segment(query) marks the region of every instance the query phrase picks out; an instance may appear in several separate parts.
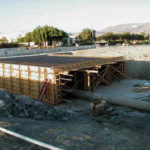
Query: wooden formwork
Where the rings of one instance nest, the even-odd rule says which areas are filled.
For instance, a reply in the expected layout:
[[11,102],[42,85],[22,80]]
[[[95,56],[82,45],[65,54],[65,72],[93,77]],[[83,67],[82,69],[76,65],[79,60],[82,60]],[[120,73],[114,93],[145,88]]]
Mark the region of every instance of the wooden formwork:
[[[124,72],[124,61],[119,61],[117,62],[112,62],[107,64],[99,65],[98,65],[94,67],[87,68],[80,70],[76,70],[68,73],[72,75],[71,82],[69,81],[64,82],[67,84],[62,85],[63,87],[63,89],[67,89],[66,91],[62,92],[67,95],[70,91],[71,93],[71,89],[77,89],[84,90],[93,91],[102,85],[112,85],[110,84],[114,81],[119,81],[125,78],[129,78]],[[64,97],[65,99],[65,96]]]
[[58,98],[59,89],[58,88],[57,83],[58,71],[50,68],[44,67],[31,66],[25,65],[7,64],[1,63],[0,66],[0,87],[3,88],[4,88],[9,91],[17,94],[29,96],[33,98],[38,99],[39,93],[45,81],[45,79],[48,79],[49,85],[46,93],[43,99],[43,101],[49,102],[55,104],[59,101]]
[[[43,101],[52,103],[53,104],[57,104],[66,99],[66,95],[73,89],[77,89],[94,91],[98,87],[102,84],[110,85],[113,80],[120,80],[125,77],[124,72],[124,64],[123,57],[115,57],[113,58],[91,58],[91,60],[86,59],[82,62],[60,64],[52,66],[47,62],[42,64],[37,63],[19,62],[4,60],[0,60],[0,87],[5,89],[16,94],[24,95],[29,96],[35,99],[39,99],[39,95],[43,86],[47,80],[48,86],[46,93],[42,99]],[[69,61],[72,60],[70,56]]]

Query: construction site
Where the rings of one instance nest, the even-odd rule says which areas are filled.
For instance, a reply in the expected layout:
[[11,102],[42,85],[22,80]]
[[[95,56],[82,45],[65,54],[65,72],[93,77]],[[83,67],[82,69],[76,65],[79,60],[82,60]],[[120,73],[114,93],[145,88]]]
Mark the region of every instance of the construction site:
[[[61,52],[24,56],[15,56],[0,58],[0,126],[8,129],[14,133],[0,132],[0,149],[5,150],[40,150],[49,149],[80,150],[129,150],[150,150],[150,125],[150,83],[149,81],[150,77],[148,65],[149,60],[145,60],[146,55],[137,60],[138,50],[142,47],[129,47],[123,48],[119,47],[69,51],[65,52],[64,50]],[[23,136],[29,137],[32,139],[22,138],[18,138],[17,133]],[[148,46],[143,49],[150,50]],[[136,50],[136,56],[133,54]],[[139,67],[136,66],[141,62]],[[32,142],[35,138],[37,141]],[[52,144],[54,148],[50,147]],[[126,54],[124,53],[126,49]],[[146,68],[142,70],[145,66]]]

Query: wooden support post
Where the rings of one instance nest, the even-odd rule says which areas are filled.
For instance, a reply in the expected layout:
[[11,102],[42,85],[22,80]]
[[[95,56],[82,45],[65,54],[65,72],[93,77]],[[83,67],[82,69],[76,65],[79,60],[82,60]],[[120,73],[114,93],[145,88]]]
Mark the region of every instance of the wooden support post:
[[84,85],[83,89],[86,90],[88,90],[88,86],[87,77],[87,73],[85,72],[83,73],[84,81]]
[[30,80],[31,74],[30,67],[28,65],[28,83],[29,91],[29,95],[31,95],[31,80],[30,82],[31,78]]
[[19,64],[19,84],[20,94],[22,94],[22,82],[21,79],[22,81],[21,76],[21,68]]
[[120,74],[128,79],[130,79],[130,77],[118,70],[113,66],[112,65],[112,69],[113,69]]
[[3,84],[4,88],[6,88],[5,85],[5,73],[4,75],[5,69],[5,64],[2,64],[3,68]]
[[[48,69],[44,68],[44,76],[45,82],[47,79],[47,70]],[[44,99],[44,97],[47,97],[47,94],[44,94],[46,95],[42,98]],[[55,84],[54,86],[54,90],[55,90]],[[48,80],[48,82],[49,82],[49,81]],[[55,93],[56,92],[54,92],[54,93]]]
[[40,67],[38,67],[38,81],[39,91],[39,93],[41,88],[40,84],[41,72]]
[[111,65],[106,65],[106,80],[108,84],[109,82],[109,86],[110,85],[112,81],[111,80]]
[[12,75],[12,65],[10,63],[10,83],[11,89],[13,92],[13,88]]
[[[63,95],[59,96],[61,88],[59,85],[60,85],[60,80],[59,80],[59,84],[57,81],[58,80],[56,80],[56,84],[55,93],[55,102],[57,103],[61,103],[59,102],[62,101],[62,96]],[[55,74],[55,79],[56,79],[60,79],[60,77],[58,72],[56,73]],[[52,84],[50,80],[49,84]],[[57,101],[58,102],[56,102],[56,101]]]
[[74,72],[74,86],[75,84],[74,88],[77,88],[78,87],[77,80],[77,72]]
[[[94,87],[93,86],[94,90],[100,85],[101,81],[99,77],[98,76],[97,74],[95,80],[92,81],[94,81],[93,85]],[[93,77],[95,77],[94,74]],[[96,79],[96,83],[95,81]]]
[[91,90],[93,93],[94,89],[95,82],[94,78],[94,74],[91,74]]
[[87,73],[87,86],[89,91],[91,91],[91,77],[90,73]]
[[[122,66],[121,62],[116,63],[119,65],[116,67],[115,67],[118,71],[122,72]],[[117,72],[117,75],[120,81],[122,78],[122,74],[121,74]]]
[[[122,72],[124,75],[125,71],[125,63],[126,62],[122,61]],[[124,76],[122,76],[122,79],[124,79]]]
[[97,77],[98,81],[96,87],[96,89],[101,82],[107,85],[111,84],[106,80],[106,75],[107,71],[106,73],[106,68],[105,68],[98,73],[100,74],[97,74]]

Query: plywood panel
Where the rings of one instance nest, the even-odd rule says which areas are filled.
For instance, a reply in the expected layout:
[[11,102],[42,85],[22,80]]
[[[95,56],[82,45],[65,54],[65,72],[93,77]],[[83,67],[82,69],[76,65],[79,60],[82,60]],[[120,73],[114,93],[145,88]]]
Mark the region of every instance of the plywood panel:
[[55,95],[57,95],[57,92],[55,92],[55,85],[53,84],[56,84],[55,79],[56,81],[55,77],[54,70],[50,68],[33,66],[22,65],[12,64],[6,64],[0,63],[0,87],[3,88],[7,89],[7,90],[17,94],[26,95],[36,99],[38,99],[40,91],[46,79],[48,80],[49,84],[47,92],[43,99],[44,101],[54,103],[55,101]]

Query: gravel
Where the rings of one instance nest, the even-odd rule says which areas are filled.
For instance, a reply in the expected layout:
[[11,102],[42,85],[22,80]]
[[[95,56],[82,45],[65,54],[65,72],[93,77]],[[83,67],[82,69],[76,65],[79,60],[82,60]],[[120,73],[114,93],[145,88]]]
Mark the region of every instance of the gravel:
[[72,110],[66,109],[61,108],[57,106],[54,106],[50,104],[37,101],[25,96],[14,95],[5,91],[6,90],[0,90],[0,116],[12,118],[10,117],[17,117],[33,119],[38,120],[58,120],[67,121],[72,117],[74,112]]

